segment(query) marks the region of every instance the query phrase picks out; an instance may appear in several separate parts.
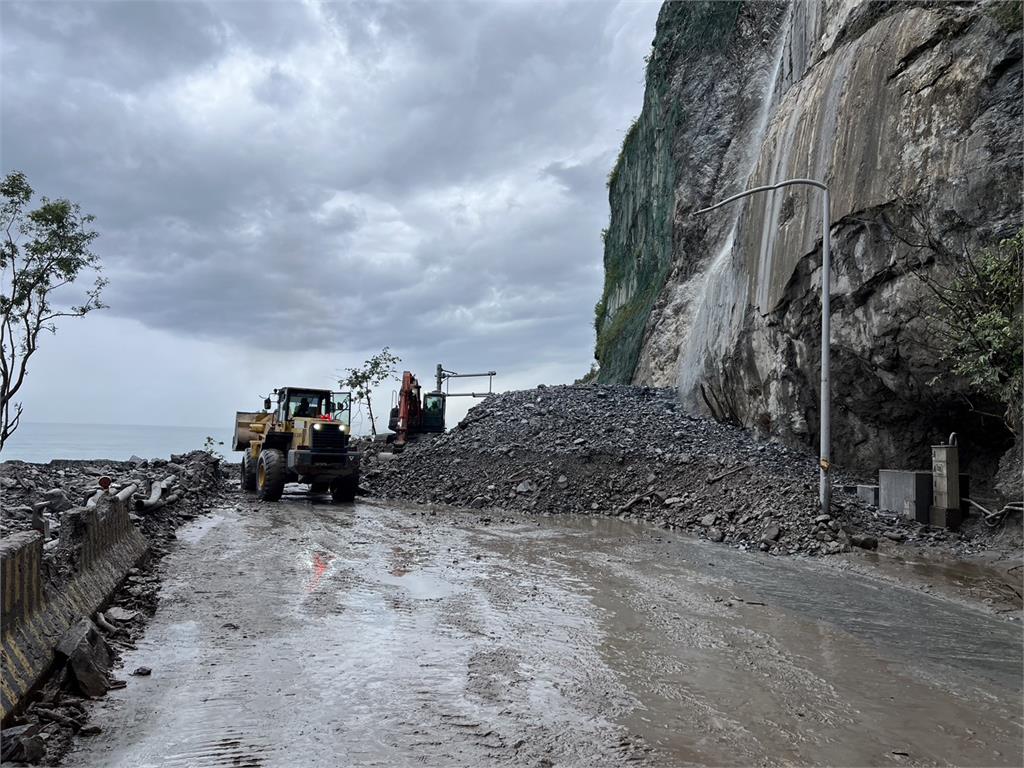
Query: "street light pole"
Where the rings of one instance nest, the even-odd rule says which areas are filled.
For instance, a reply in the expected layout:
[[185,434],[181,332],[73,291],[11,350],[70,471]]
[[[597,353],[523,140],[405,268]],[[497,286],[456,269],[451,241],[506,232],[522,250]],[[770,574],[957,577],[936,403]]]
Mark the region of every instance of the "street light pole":
[[822,312],[821,319],[820,409],[819,501],[822,513],[829,513],[831,496],[830,467],[830,409],[830,278],[831,264],[830,243],[830,191],[824,183],[815,180],[802,178],[787,180],[771,185],[752,188],[727,198],[709,207],[695,211],[694,215],[704,214],[737,200],[759,193],[794,185],[802,185],[815,187],[823,191],[822,226],[823,255],[822,260],[821,297]]

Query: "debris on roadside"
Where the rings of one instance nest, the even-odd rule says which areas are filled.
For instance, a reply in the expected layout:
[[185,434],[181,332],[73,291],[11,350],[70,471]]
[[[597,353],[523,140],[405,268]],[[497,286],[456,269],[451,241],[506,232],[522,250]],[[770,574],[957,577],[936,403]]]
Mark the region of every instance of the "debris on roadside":
[[744,429],[685,414],[674,390],[612,385],[546,386],[491,396],[473,408],[459,426],[445,434],[412,441],[403,453],[377,460],[378,444],[365,446],[363,485],[372,496],[424,503],[439,503],[481,510],[491,508],[539,514],[570,513],[645,520],[742,549],[755,549],[775,555],[830,555],[858,548],[876,549],[880,540],[948,547],[965,553],[986,543],[948,531],[930,529],[895,513],[881,512],[856,495],[857,477],[833,469],[833,507],[824,515],[818,507],[818,461],[812,454],[759,438]]
[[[13,461],[0,463],[0,478],[6,511],[0,524],[4,535],[40,527],[40,516],[47,529],[43,557],[51,588],[59,588],[65,556],[59,545],[62,519],[96,503],[105,495],[136,485],[134,521],[150,546],[145,560],[130,571],[108,606],[91,617],[82,617],[61,637],[57,649],[58,668],[39,687],[23,710],[15,713],[0,735],[3,764],[10,762],[57,764],[76,734],[87,736],[101,733],[99,726],[87,724],[88,716],[82,701],[128,685],[125,681],[112,678],[113,671],[120,665],[120,653],[133,647],[144,630],[145,618],[156,610],[160,579],[155,570],[162,556],[167,553],[177,528],[223,500],[227,484],[221,458],[206,451],[195,451],[163,459],[143,460],[135,457],[129,462],[74,460],[56,460],[44,465]],[[133,674],[141,677],[151,673],[149,668],[140,667]],[[13,516],[7,513],[8,504],[21,511]]]
[[0,465],[0,476],[5,512],[0,521],[0,532],[4,537],[20,531],[36,529],[44,533],[48,543],[59,540],[63,514],[78,507],[94,506],[104,493],[115,493],[134,484],[138,488],[135,494],[136,522],[147,539],[164,538],[154,533],[173,531],[183,521],[196,517],[207,504],[210,494],[220,483],[220,458],[207,451],[198,450],[187,453],[171,455],[170,459],[135,460],[126,462],[99,460],[55,460],[43,465],[10,460]]

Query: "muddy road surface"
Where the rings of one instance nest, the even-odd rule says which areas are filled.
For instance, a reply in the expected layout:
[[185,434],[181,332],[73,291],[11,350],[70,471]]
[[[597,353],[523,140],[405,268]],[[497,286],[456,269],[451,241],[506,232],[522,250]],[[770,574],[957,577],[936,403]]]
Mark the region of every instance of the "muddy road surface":
[[[127,686],[93,705],[92,719],[103,733],[78,742],[65,765],[140,768],[151,766],[358,766],[845,765],[1021,765],[1021,630],[1018,624],[954,602],[815,562],[745,554],[618,520],[559,517],[483,519],[479,514],[400,508],[371,502],[334,506],[286,496],[282,503],[223,509],[179,531],[180,546],[163,562],[164,584],[160,606],[138,647],[123,659]],[[153,669],[149,677],[127,676],[140,665]]]

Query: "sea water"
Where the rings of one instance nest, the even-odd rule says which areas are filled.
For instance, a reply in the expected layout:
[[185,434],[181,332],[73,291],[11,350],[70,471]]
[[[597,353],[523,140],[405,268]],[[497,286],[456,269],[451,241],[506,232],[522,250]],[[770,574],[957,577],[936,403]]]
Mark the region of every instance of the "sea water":
[[55,459],[96,459],[127,460],[134,455],[143,458],[167,458],[173,453],[181,453],[206,447],[206,440],[209,436],[214,442],[211,448],[231,459],[231,431],[231,427],[153,426],[146,425],[80,424],[23,422],[8,441],[0,455],[0,461],[13,460],[42,463]]

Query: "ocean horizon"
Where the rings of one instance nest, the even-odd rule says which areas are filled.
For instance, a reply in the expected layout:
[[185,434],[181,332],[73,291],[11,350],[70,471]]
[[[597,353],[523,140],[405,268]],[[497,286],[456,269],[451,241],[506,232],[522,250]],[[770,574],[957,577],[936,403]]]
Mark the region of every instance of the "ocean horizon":
[[23,422],[10,438],[0,455],[0,462],[14,460],[43,464],[56,459],[103,459],[123,461],[135,456],[146,459],[159,458],[166,459],[171,455],[204,448],[208,436],[222,445],[214,445],[213,449],[230,460],[233,455],[230,443],[232,436],[232,426],[206,427],[186,426],[97,424],[38,422]]

